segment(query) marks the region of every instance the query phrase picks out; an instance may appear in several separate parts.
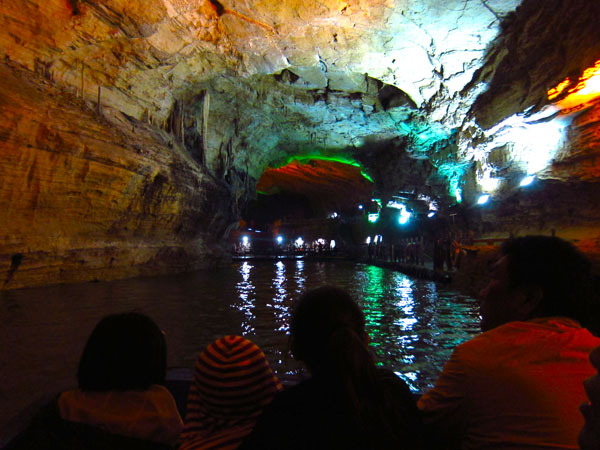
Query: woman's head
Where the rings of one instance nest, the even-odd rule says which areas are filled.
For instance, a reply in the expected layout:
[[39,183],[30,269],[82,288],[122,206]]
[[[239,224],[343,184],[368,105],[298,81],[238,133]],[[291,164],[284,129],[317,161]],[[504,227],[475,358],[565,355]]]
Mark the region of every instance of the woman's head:
[[166,371],[166,344],[164,335],[152,319],[142,314],[132,312],[107,316],[96,325],[86,344],[79,364],[78,379],[80,389],[87,391],[130,390],[146,390],[153,384],[160,384],[164,382]]
[[312,372],[329,369],[344,346],[366,348],[366,337],[364,316],[360,308],[345,290],[332,286],[324,286],[305,293],[299,300],[292,315],[291,324],[291,349],[295,358],[304,362]]

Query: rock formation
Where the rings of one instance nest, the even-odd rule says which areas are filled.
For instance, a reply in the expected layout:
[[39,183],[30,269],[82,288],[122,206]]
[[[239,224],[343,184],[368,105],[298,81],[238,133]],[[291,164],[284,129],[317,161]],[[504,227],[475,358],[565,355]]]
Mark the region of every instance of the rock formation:
[[[481,233],[557,232],[574,240],[593,257],[600,257],[599,204],[600,101],[593,95],[574,105],[567,102],[585,71],[600,59],[599,3],[585,0],[425,0],[332,0],[316,1],[278,0],[4,0],[0,8],[0,117],[0,289],[65,282],[112,278],[186,270],[218,263],[224,256],[222,243],[249,199],[255,198],[258,181],[265,170],[280,168],[295,158],[319,160],[306,169],[332,175],[348,174],[348,183],[364,184],[364,178],[322,160],[343,158],[372,179],[376,195],[386,200],[397,194],[434,198],[442,214],[457,203]],[[492,193],[492,206],[478,209],[473,206],[480,193]],[[536,175],[536,185],[526,190],[518,187],[522,175]],[[561,85],[564,89],[551,99],[547,91]]]

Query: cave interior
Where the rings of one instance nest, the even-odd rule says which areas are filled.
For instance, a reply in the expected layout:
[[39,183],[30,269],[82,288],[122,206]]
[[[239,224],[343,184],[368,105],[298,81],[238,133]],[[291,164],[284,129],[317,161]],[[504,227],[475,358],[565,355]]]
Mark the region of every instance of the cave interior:
[[600,26],[600,2],[585,0],[304,0],[145,0],[5,0],[0,9],[2,61],[0,65],[0,281],[2,289],[160,274],[214,266],[228,261],[231,243],[251,227],[273,241],[285,224],[304,223],[317,234],[358,244],[376,233],[391,239],[456,231],[483,239],[529,234],[555,234],[573,242],[596,263],[600,264]]

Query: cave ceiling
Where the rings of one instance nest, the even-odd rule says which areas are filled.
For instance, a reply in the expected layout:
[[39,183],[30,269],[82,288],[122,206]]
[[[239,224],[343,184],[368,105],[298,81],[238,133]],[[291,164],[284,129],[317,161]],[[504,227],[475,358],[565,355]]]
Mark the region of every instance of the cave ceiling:
[[[119,128],[143,123],[160,130],[169,148],[180,146],[201,166],[203,171],[228,186],[236,198],[254,195],[257,182],[263,193],[290,190],[313,192],[318,185],[329,196],[346,197],[353,182],[357,192],[369,191],[363,172],[370,180],[374,194],[387,199],[399,194],[428,195],[443,204],[475,199],[482,192],[497,190],[497,196],[512,196],[521,176],[534,173],[539,180],[598,180],[597,131],[590,131],[589,123],[597,123],[598,108],[588,101],[583,116],[580,107],[561,108],[559,103],[578,82],[580,76],[600,58],[600,32],[594,20],[600,13],[598,2],[546,0],[346,0],[101,0],[2,1],[0,41],[6,64],[23,68],[79,97]],[[567,89],[550,101],[547,91],[568,78]],[[331,157],[351,162],[343,171]],[[294,166],[273,175],[291,161]],[[315,182],[328,176],[334,183]]]

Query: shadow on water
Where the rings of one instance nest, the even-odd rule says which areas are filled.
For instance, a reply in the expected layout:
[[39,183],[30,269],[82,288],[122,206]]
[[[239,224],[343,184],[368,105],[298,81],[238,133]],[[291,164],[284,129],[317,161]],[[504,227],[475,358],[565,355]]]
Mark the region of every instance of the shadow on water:
[[212,340],[227,334],[241,334],[255,341],[265,352],[274,370],[284,382],[293,382],[305,376],[300,364],[292,359],[288,351],[289,320],[294,299],[307,288],[333,283],[349,290],[364,308],[372,348],[380,364],[390,368],[407,381],[415,393],[431,386],[454,347],[478,332],[478,313],[474,300],[446,290],[435,282],[412,279],[401,273],[374,266],[344,262],[312,262],[300,260],[268,262],[243,261],[221,270],[197,272],[172,276],[68,285],[0,292],[0,433],[5,433],[13,417],[37,399],[74,386],[78,360],[86,340],[96,323],[107,314],[136,310],[150,315],[167,334],[169,366],[193,367],[197,353]]

